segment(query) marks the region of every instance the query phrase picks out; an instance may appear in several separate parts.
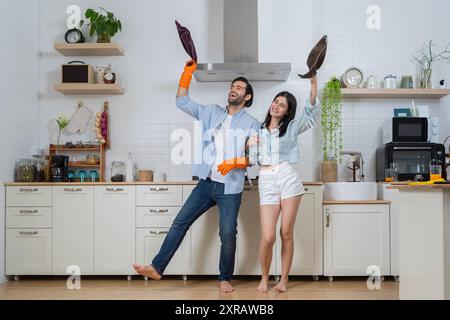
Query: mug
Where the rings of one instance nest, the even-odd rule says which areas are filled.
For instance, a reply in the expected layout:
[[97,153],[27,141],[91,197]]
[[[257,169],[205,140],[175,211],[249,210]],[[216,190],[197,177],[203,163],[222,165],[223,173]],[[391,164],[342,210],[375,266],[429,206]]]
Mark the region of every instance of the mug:
[[167,179],[167,175],[165,173],[159,172],[155,172],[153,176],[153,181],[157,182],[157,181],[161,182],[165,182]]
[[87,172],[83,170],[82,170],[78,172],[78,177],[81,183],[82,182],[86,182],[87,174]]

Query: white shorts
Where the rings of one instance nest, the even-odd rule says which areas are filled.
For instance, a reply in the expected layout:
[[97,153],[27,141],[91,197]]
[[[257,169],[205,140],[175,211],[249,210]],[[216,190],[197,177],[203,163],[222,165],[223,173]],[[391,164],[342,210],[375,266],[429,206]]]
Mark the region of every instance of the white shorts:
[[294,167],[288,162],[284,162],[272,169],[260,170],[258,183],[259,187],[260,205],[280,205],[281,200],[305,194],[305,190],[301,181]]

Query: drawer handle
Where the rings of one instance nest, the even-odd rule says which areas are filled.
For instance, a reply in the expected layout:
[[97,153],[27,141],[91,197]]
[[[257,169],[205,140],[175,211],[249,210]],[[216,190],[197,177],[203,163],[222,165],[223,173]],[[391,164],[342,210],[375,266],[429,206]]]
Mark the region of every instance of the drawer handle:
[[309,190],[309,188],[305,188],[305,191],[308,192]]
[[122,188],[106,188],[107,191],[116,192],[121,192],[125,190]]
[[21,231],[20,230],[19,235],[38,235],[38,232],[36,231],[31,232],[31,231],[29,232]]
[[330,227],[330,210],[328,209],[326,209],[326,226],[327,228]]
[[80,188],[65,188],[64,191],[67,192],[80,192],[83,190]]
[[170,211],[167,209],[150,209],[150,213],[167,213]]
[[168,234],[168,231],[150,231],[150,234],[159,235],[164,234]]
[[38,213],[38,210],[20,210],[20,212],[19,210],[20,214],[33,214]]
[[20,192],[36,192],[39,190],[36,188],[20,188]]
[[162,188],[158,187],[159,188],[150,188],[150,191],[167,191],[170,189],[166,188]]

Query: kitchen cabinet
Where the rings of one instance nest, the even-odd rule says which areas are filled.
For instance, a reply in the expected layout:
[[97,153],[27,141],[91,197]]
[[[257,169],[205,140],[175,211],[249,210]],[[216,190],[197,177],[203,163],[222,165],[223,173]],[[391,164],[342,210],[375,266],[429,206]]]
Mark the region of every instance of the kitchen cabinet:
[[[145,265],[149,265],[158,252],[168,232],[169,228],[138,228],[136,231],[136,260],[138,264]],[[174,255],[172,259],[168,265],[164,273],[166,275],[181,275],[183,272],[183,251],[181,245],[180,248]]]
[[73,265],[79,266],[81,271],[81,275],[92,275],[94,272],[93,268],[94,262],[94,186],[71,186],[53,186],[53,193],[53,271],[53,275],[66,275],[67,267]]
[[369,276],[366,269],[370,266],[378,266],[380,271],[380,275],[390,275],[390,245],[389,222],[389,204],[328,204],[323,206],[324,214],[324,276]]
[[135,220],[135,201],[136,197],[135,192],[135,186],[122,186],[118,187],[108,186],[95,186],[95,193],[94,235],[94,274],[99,275],[133,275],[135,272],[131,265],[135,262],[135,233],[136,229]]
[[[204,213],[201,217],[196,220],[187,233],[183,243],[183,273],[186,275],[218,275],[219,273],[220,243],[218,223],[218,208],[216,206]],[[183,204],[187,199],[195,186],[183,186]]]
[[22,275],[50,275],[52,272],[52,229],[7,229],[6,234],[6,267],[5,274],[17,276]]
[[[310,275],[315,277],[323,274],[323,257],[322,214],[323,186],[305,186],[306,194],[303,195],[301,203],[298,212],[294,229],[294,254],[290,274],[300,276]],[[276,271],[277,275],[281,275],[282,271],[281,264],[281,247],[282,243],[278,232],[277,231],[276,252]],[[277,230],[279,230],[280,222]]]
[[[235,268],[235,275],[261,275],[261,270],[259,258],[259,251],[261,235],[260,220],[259,191],[257,186],[246,186],[242,197],[242,201],[239,214],[238,221],[237,248]],[[273,258],[270,270],[270,274],[275,275],[275,261]],[[274,258],[275,256],[275,245],[274,247]]]

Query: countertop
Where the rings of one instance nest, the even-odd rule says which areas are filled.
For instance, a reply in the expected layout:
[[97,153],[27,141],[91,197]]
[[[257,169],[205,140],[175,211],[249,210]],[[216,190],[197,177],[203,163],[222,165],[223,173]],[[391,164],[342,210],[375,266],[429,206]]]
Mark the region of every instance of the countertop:
[[[40,183],[36,182],[32,183],[22,183],[16,182],[4,183],[5,186],[71,186],[75,185],[80,186],[98,186],[109,185],[107,186],[114,185],[120,186],[133,185],[195,185],[199,182],[196,180],[190,180],[186,181],[175,181],[153,182],[122,182],[118,183],[110,182],[95,182],[97,183],[87,182],[83,183],[79,182],[64,183],[48,182]],[[320,186],[324,184],[321,182],[303,182],[303,186]],[[256,185],[259,183],[255,180],[251,180],[254,185]],[[245,185],[249,185],[248,181],[246,181]]]
[[450,184],[436,184],[432,185],[393,185],[385,188],[389,189],[408,190],[423,190],[428,191],[426,190],[443,189],[450,189]]

